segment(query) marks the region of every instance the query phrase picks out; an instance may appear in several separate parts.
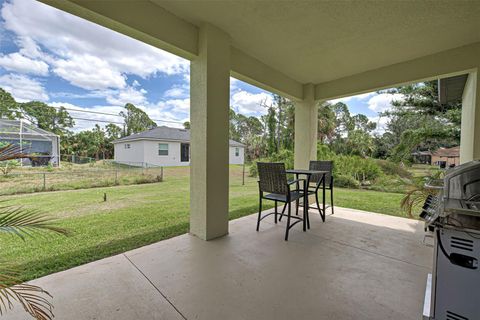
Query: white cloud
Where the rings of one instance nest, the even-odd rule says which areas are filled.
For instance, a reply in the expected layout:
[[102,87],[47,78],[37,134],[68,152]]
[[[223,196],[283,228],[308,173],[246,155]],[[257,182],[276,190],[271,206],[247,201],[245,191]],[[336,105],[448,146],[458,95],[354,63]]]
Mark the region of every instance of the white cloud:
[[42,57],[43,54],[41,50],[37,44],[29,37],[23,36],[16,38],[16,43],[20,49],[20,53],[28,57],[33,58],[37,58]]
[[174,99],[163,101],[158,102],[157,107],[161,109],[162,110],[169,110],[173,112],[176,112],[189,113],[190,107],[190,98],[186,98],[184,99]]
[[31,59],[17,52],[6,55],[0,56],[0,66],[7,70],[21,73],[37,75],[44,76],[48,75],[49,67],[45,62]]
[[178,98],[187,96],[188,94],[185,89],[181,87],[175,86],[166,91],[165,90],[164,97],[171,98]]
[[264,114],[266,111],[263,105],[270,105],[273,103],[273,99],[272,95],[264,92],[259,93],[255,94],[242,90],[238,91],[231,95],[231,104],[235,110],[242,114],[247,115],[255,115]]
[[25,102],[34,100],[39,101],[48,101],[49,97],[41,83],[38,81],[23,75],[7,74],[0,77],[0,86],[8,92],[19,102]]
[[230,77],[230,91],[232,92],[236,90],[237,88],[238,90],[238,85],[240,81],[241,80],[235,79],[237,78]]
[[[125,75],[131,74],[146,78],[162,73],[168,75],[188,73],[189,65],[188,61],[133,39],[33,0],[14,0],[4,3],[1,12],[4,22],[4,27],[18,35],[17,43],[21,48],[21,52],[27,56],[39,56],[51,65],[55,73],[74,85],[88,89],[125,88]],[[39,49],[37,42],[53,54],[47,55]]]
[[117,90],[110,90],[105,93],[106,101],[110,104],[115,105],[119,105],[123,106],[127,103],[131,103],[135,105],[143,105],[148,103],[146,97],[147,91],[143,89],[137,87],[133,87],[129,86],[128,88]]
[[378,134],[383,134],[386,130],[386,125],[388,124],[389,120],[390,119],[386,117],[374,116],[370,116],[372,117],[368,117],[369,121],[374,122],[378,125],[374,131],[374,132]]
[[120,72],[111,67],[108,62],[95,56],[87,55],[83,56],[75,55],[69,59],[59,59],[54,62],[55,66],[53,70],[56,74],[74,85],[85,89],[96,90],[111,88],[124,88],[126,84],[125,76]]
[[403,95],[399,94],[394,94],[382,93],[377,95],[376,95],[369,99],[368,104],[368,108],[373,111],[378,112],[383,112],[389,110],[391,107],[391,102],[395,100],[401,100],[403,99]]

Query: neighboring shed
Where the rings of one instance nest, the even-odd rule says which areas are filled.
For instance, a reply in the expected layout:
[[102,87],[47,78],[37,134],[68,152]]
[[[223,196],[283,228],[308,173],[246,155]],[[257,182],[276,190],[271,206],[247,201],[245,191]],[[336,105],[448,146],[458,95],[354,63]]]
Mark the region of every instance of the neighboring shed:
[[433,152],[431,158],[431,163],[434,165],[440,165],[444,162],[446,166],[459,165],[460,163],[460,147],[456,146],[458,147],[446,148],[440,148]]
[[58,135],[39,128],[25,120],[14,120],[0,119],[0,145],[13,144],[20,146],[22,155],[28,155],[21,160],[22,165],[29,165],[36,166],[52,164],[57,167],[60,163],[59,155],[60,145],[60,139]]
[[412,153],[415,162],[418,163],[434,165],[447,166],[458,165],[460,161],[460,146],[449,148],[440,148],[433,152],[429,151],[419,151]]
[[[151,165],[168,166],[188,166],[190,163],[190,131],[186,129],[173,128],[164,126],[154,128],[113,141],[114,147],[114,159],[116,162],[139,166]],[[244,164],[244,144],[230,140],[229,155],[229,160],[230,164]]]

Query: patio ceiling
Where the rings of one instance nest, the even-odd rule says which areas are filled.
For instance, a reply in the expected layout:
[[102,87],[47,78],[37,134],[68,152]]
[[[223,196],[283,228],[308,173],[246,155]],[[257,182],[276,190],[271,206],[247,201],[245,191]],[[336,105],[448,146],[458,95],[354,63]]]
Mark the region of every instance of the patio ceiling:
[[480,4],[475,1],[384,1],[380,3],[375,1],[195,1],[151,0],[156,4],[198,27],[204,20],[215,25],[229,34],[232,38],[232,45],[255,58],[284,73],[300,83],[320,83],[416,58],[471,43],[480,41]]
[[[476,67],[480,50],[480,3],[476,1],[392,1],[388,2],[318,1],[189,1],[142,0],[114,2],[85,0],[40,0],[46,3],[133,37],[188,59],[194,59],[198,54],[198,39],[200,26],[204,23],[213,24],[231,37],[231,65],[232,75],[242,80],[293,99],[303,99],[303,85],[309,83],[316,84],[315,95],[316,100],[330,99],[429,78],[450,75],[454,71],[468,71]],[[461,52],[452,52],[443,60],[436,57],[416,62],[421,65],[428,65],[429,69],[407,68],[401,63],[409,63],[450,49],[474,44]],[[451,55],[460,55],[469,51],[469,57],[462,57],[457,65],[450,67]],[[439,65],[445,65],[443,74],[436,69]]]

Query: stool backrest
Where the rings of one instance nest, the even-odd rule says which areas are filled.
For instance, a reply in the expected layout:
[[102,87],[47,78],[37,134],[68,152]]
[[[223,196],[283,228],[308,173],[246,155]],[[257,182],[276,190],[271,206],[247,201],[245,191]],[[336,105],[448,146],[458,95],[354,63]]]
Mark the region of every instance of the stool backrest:
[[257,164],[259,180],[259,187],[261,192],[267,192],[277,194],[287,195],[289,190],[287,180],[286,172],[284,163],[266,163],[258,162]]
[[[325,171],[329,172],[325,174],[326,183],[327,187],[330,183],[333,172],[333,161],[328,161],[322,160],[324,161],[310,161],[309,166],[309,170]],[[311,176],[310,181],[317,183],[321,180],[322,176],[321,174],[316,174]]]

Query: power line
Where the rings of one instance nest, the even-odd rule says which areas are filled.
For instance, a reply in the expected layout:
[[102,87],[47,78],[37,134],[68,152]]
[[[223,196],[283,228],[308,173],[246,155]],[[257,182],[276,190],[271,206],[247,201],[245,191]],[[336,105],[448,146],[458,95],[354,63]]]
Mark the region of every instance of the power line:
[[[92,111],[77,109],[67,107],[51,106],[57,109],[62,109],[60,108],[74,112],[80,112],[94,114],[106,115],[110,116],[121,117],[123,117],[117,114],[103,112],[97,111]],[[153,121],[158,122],[162,122],[173,123],[182,124],[184,123],[180,121],[166,120],[152,119]],[[90,121],[88,120],[94,121],[105,122],[109,122],[116,123],[112,121],[106,121],[90,119],[77,119],[79,120],[83,120]]]
[[122,122],[118,122],[106,120],[93,119],[83,118],[75,117],[71,117],[72,119],[85,121],[100,122],[116,124],[123,125],[125,124]]

